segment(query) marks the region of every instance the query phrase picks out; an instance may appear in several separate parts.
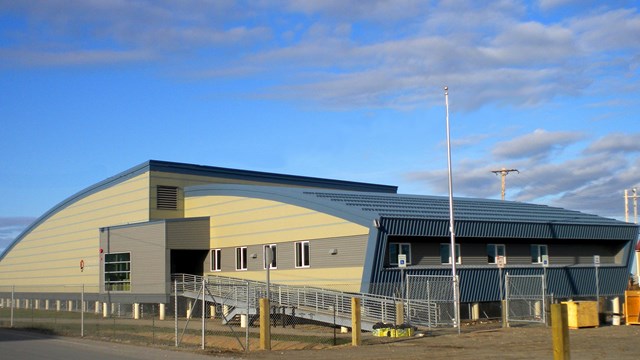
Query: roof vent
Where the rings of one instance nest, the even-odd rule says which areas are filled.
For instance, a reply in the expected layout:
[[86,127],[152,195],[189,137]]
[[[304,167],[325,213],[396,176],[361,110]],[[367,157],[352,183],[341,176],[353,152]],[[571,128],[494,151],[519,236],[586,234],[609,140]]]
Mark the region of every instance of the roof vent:
[[173,186],[157,186],[157,209],[164,210],[177,210],[178,196],[178,188]]

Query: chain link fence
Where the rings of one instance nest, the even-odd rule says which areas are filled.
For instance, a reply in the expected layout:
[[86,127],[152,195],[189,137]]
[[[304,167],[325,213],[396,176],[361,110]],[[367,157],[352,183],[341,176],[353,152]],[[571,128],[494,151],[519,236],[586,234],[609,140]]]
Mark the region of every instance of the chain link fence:
[[[33,330],[64,336],[85,337],[117,342],[199,349],[211,349],[234,352],[254,351],[260,349],[260,313],[257,299],[266,296],[266,289],[258,284],[241,282],[232,286],[207,283],[203,302],[202,291],[196,287],[190,292],[183,288],[169,297],[166,303],[129,302],[105,301],[105,295],[100,295],[96,288],[88,286],[50,286],[24,287],[18,286],[0,287],[0,326]],[[313,297],[327,312],[312,310],[302,304],[308,304],[312,299],[308,294],[299,293],[299,307],[293,303],[294,294],[283,287],[273,285],[270,292],[271,305],[269,310],[271,335],[271,348],[275,350],[296,349],[318,349],[351,343],[350,325],[339,315],[345,311],[344,306],[331,301],[326,297]],[[209,289],[217,285],[225,296],[219,296]],[[247,302],[247,298],[241,299],[237,295],[251,293],[252,298]]]
[[[352,342],[352,299],[358,299],[361,318],[362,344],[386,342],[421,333],[425,334],[446,333],[456,330],[451,277],[427,276],[409,276],[403,284],[374,284],[371,289],[378,289],[377,294],[362,294],[357,287],[350,289],[342,284],[321,284],[313,287],[282,283],[270,284],[268,290],[265,283],[215,276],[205,278],[186,275],[179,275],[166,285],[172,295],[164,296],[165,302],[132,301],[137,295],[123,292],[108,294],[100,293],[98,287],[84,286],[46,286],[30,287],[20,286],[0,287],[0,326],[33,329],[62,335],[87,337],[111,341],[197,349],[205,349],[235,352],[260,350],[260,299],[269,298],[270,346],[272,350],[305,349],[319,349],[348,344]],[[470,317],[471,307],[461,303],[462,318]],[[496,310],[483,303],[482,313],[499,312],[499,303]],[[462,330],[469,324],[462,321]]]
[[505,279],[506,317],[507,322],[529,322],[546,323],[546,308],[544,278],[542,275],[512,275],[506,274]]

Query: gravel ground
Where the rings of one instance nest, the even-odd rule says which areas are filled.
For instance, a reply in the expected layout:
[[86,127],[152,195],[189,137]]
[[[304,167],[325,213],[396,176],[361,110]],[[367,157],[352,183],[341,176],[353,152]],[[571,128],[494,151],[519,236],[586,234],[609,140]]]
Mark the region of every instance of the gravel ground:
[[[553,359],[553,349],[551,328],[540,326],[484,329],[457,334],[443,334],[435,333],[394,342],[382,341],[357,347],[345,345],[322,350],[255,351],[245,356],[251,359],[271,359],[294,358],[309,360],[350,359],[443,359],[455,357],[456,360],[465,359]],[[570,346],[572,359],[640,359],[640,326],[604,326],[597,328],[587,328],[570,330]]]

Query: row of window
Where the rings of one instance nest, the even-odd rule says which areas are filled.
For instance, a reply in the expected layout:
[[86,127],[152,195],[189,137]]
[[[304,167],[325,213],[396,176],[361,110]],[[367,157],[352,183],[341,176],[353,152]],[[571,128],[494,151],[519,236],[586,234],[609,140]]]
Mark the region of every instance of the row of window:
[[[389,243],[389,256],[388,260],[390,265],[398,265],[398,255],[406,255],[407,265],[411,265],[411,243]],[[500,258],[506,265],[506,246],[503,244],[487,244],[487,262],[490,264],[497,264]],[[531,252],[531,260],[532,264],[542,264],[543,260],[543,256],[548,255],[548,250],[547,245],[539,245],[535,244],[530,246]],[[440,258],[441,264],[452,264],[451,243],[440,243]],[[461,244],[455,244],[455,255],[457,265],[462,263]]]
[[[309,241],[300,241],[294,243],[295,261],[295,268],[306,268],[310,267],[310,252]],[[263,268],[277,269],[277,261],[278,245],[276,244],[263,245]],[[247,247],[235,247],[235,267],[236,271],[243,271],[248,269],[248,258]],[[221,263],[222,259],[221,254],[221,249],[212,249],[210,256],[210,271],[221,271]]]

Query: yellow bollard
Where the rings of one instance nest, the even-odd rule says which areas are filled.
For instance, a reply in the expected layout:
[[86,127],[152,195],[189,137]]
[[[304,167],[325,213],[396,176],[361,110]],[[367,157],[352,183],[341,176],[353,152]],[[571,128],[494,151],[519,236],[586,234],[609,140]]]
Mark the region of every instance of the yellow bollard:
[[268,298],[261,298],[259,303],[260,305],[260,349],[265,350],[271,350],[270,315],[270,306]]
[[396,302],[396,316],[395,325],[402,325],[404,322],[404,306],[403,302]]
[[361,308],[360,299],[356,298],[352,298],[351,304],[352,314],[352,346],[361,346]]
[[551,314],[552,330],[553,346],[554,360],[570,360],[570,347],[568,325],[568,313],[566,304],[551,304]]

